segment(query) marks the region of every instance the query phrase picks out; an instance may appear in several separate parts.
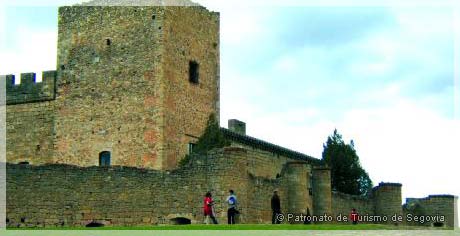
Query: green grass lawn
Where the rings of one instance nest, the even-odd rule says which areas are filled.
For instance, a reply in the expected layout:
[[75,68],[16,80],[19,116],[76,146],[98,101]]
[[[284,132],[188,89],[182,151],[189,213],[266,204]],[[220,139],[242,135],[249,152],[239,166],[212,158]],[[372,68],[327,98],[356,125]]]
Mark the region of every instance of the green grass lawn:
[[296,225],[286,224],[273,225],[269,224],[245,224],[229,225],[225,224],[213,225],[194,224],[190,225],[175,225],[153,226],[110,226],[89,228],[85,227],[63,227],[29,228],[8,228],[8,230],[401,230],[424,229],[434,229],[427,227],[401,226],[374,224],[360,224],[356,225],[334,224],[314,224],[306,225],[300,224]]

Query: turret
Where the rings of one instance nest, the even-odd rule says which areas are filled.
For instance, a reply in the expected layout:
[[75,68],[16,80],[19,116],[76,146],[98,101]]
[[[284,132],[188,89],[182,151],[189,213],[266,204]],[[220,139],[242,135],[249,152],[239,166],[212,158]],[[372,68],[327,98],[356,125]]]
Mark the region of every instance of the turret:
[[381,182],[378,186],[374,187],[372,192],[374,200],[374,211],[376,215],[382,217],[382,223],[398,223],[393,221],[392,220],[392,216],[396,215],[398,216],[402,216],[402,199],[401,190],[402,184],[398,183],[385,183]]
[[312,200],[311,196],[309,192],[310,184],[310,178],[311,168],[309,164],[305,162],[288,162],[287,165],[287,171],[286,175],[287,181],[287,187],[288,207],[287,212],[297,214],[304,214],[311,213],[312,209]]
[[313,167],[312,178],[313,210],[313,214],[316,215],[325,215],[323,214],[332,215],[332,210],[331,203],[332,205],[331,188],[331,179],[330,168],[326,167]]

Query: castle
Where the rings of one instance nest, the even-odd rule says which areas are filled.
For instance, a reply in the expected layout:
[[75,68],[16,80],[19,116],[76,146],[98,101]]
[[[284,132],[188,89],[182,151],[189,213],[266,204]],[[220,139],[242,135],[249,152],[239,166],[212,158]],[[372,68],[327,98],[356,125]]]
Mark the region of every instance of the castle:
[[[332,191],[329,169],[320,165],[318,159],[245,135],[245,122],[230,120],[228,129],[222,128],[225,137],[231,141],[231,146],[202,155],[193,155],[193,146],[204,130],[210,113],[219,114],[219,13],[210,11],[200,6],[177,7],[169,6],[134,6],[130,7],[100,6],[66,6],[59,9],[57,71],[45,71],[40,75],[33,73],[6,76],[7,128],[7,225],[12,227],[37,226],[75,226],[92,224],[115,225],[145,225],[175,223],[198,223],[202,221],[202,196],[208,191],[212,191],[217,202],[218,219],[222,222],[226,216],[224,200],[228,189],[234,189],[240,198],[241,223],[271,223],[270,198],[274,189],[279,191],[284,212],[320,215],[348,215],[351,208],[357,208],[362,215],[376,215],[389,217],[374,223],[429,225],[448,227],[457,226],[456,211],[457,197],[450,195],[432,195],[425,199],[408,199],[406,206],[401,206],[401,183],[381,183],[373,189],[372,196],[365,197],[348,195]],[[393,215],[443,215],[445,219],[420,222],[407,220],[391,221]],[[187,166],[178,167],[178,162],[191,152],[191,160]],[[42,77],[42,82],[35,82],[38,76]]]

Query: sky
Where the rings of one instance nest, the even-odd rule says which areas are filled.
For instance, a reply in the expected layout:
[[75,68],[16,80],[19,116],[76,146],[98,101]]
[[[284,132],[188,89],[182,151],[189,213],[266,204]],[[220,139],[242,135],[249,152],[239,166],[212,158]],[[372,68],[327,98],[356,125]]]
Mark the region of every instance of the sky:
[[[362,165],[376,185],[380,182],[398,182],[403,184],[403,197],[424,197],[430,194],[460,194],[460,186],[454,179],[460,179],[458,159],[460,137],[459,86],[460,14],[450,4],[406,5],[388,4],[364,6],[352,3],[343,5],[280,4],[230,5],[218,1],[200,0],[201,4],[221,14],[220,48],[221,52],[221,125],[226,127],[228,119],[239,119],[247,123],[247,134],[321,159],[324,143],[336,128],[346,142],[353,140]],[[26,1],[18,1],[24,3],[21,7],[13,6],[3,7],[0,16],[0,74],[52,70],[56,68],[57,26],[57,6],[28,6]]]

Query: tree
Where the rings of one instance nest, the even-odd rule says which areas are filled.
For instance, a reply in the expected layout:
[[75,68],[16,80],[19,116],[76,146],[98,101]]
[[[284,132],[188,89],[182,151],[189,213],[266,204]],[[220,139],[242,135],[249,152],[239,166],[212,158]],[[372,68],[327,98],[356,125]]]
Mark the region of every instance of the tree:
[[369,193],[372,188],[372,182],[367,172],[362,168],[357,154],[355,148],[353,140],[351,140],[350,144],[346,144],[343,140],[341,135],[335,129],[333,134],[327,138],[327,142],[323,145],[324,149],[322,155],[322,162],[328,165],[331,169],[332,189],[344,193],[358,195],[365,195]]
[[[214,113],[212,113],[209,117],[206,128],[202,135],[194,146],[192,152],[198,154],[205,154],[212,149],[217,148],[221,148],[230,145],[230,141],[226,139],[223,133],[220,128],[219,124]],[[186,155],[179,163],[180,166],[184,166],[188,161],[189,163],[190,155]]]
[[206,128],[204,132],[197,142],[193,150],[194,153],[205,154],[210,150],[216,148],[221,148],[230,145],[230,143],[225,137],[223,133],[220,128],[219,124],[214,113],[212,113],[209,117]]

